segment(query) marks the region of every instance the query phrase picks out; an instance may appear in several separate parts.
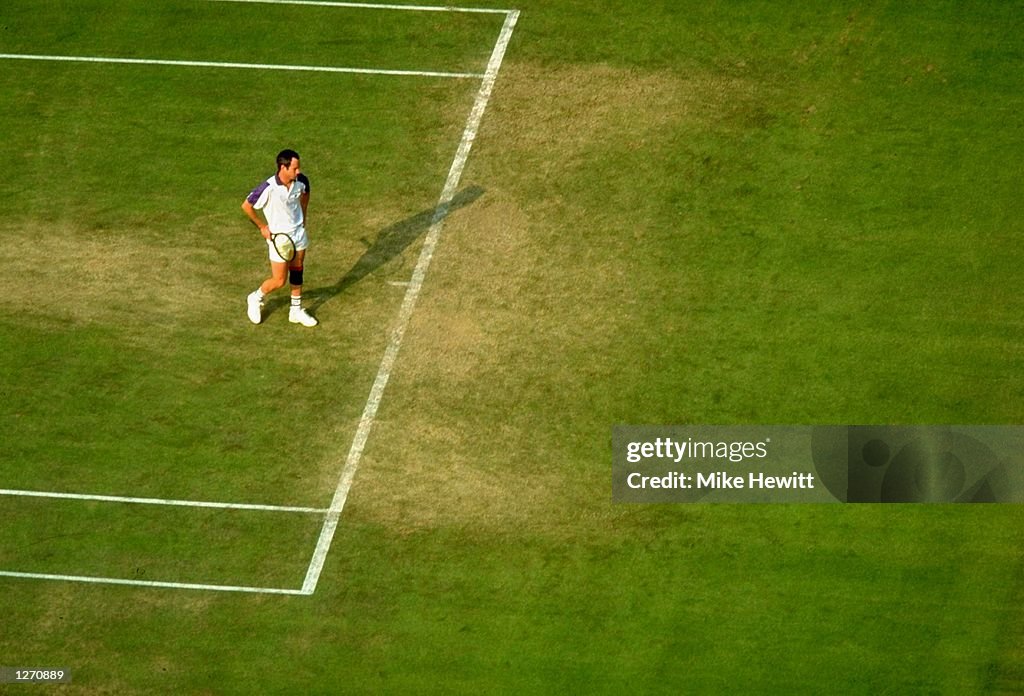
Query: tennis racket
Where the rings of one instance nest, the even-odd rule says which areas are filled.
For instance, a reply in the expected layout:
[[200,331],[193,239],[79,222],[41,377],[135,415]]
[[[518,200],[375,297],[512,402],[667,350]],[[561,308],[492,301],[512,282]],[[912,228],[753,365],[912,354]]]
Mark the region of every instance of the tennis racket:
[[292,260],[295,255],[295,247],[294,242],[289,235],[282,233],[271,234],[270,239],[278,255],[287,262]]

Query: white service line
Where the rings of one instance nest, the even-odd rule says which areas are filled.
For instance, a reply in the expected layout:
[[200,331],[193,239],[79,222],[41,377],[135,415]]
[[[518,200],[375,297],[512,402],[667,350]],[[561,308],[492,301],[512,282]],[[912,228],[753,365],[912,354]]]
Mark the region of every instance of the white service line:
[[268,4],[317,6],[362,9],[392,10],[430,12],[469,13],[504,14],[509,14],[510,10],[485,8],[468,8],[445,6],[428,6],[347,2],[336,2],[327,0],[209,0],[215,2],[253,3]]
[[434,214],[433,219],[400,309],[395,324],[358,426],[357,431],[344,465],[303,583],[303,591],[312,595],[316,588],[342,512],[385,389],[396,360],[404,335],[438,242],[448,208],[458,186],[519,14],[516,9],[508,13],[491,56]]
[[361,74],[395,76],[427,77],[469,79],[480,79],[485,75],[470,73],[402,70],[275,64],[259,64],[228,62],[120,58],[92,56],[68,56],[0,53],[0,59],[69,62],[190,67],[311,72]]
[[0,489],[0,496],[11,496],[79,500],[89,501],[172,506],[242,510],[317,514],[324,514],[328,510],[308,507],[285,506],[182,500],[83,494],[4,489]]
[[68,581],[84,583],[122,585],[175,589],[206,590],[214,591],[288,595],[306,595],[310,593],[300,589],[237,586],[210,584],[133,580],[114,578],[36,573],[5,571],[0,570],[0,577],[10,577],[26,579]]

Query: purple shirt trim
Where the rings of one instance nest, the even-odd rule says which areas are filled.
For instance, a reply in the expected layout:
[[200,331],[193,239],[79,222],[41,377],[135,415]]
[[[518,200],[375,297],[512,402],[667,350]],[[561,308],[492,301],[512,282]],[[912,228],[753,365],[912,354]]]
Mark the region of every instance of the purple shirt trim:
[[264,191],[269,187],[269,181],[262,181],[249,195],[247,200],[251,205],[255,205]]
[[[270,184],[269,180],[265,180],[258,185],[249,195],[246,200],[252,205],[256,204],[260,197]],[[297,180],[304,185],[306,194],[310,194],[310,182],[308,178],[305,174],[299,174]],[[275,174],[274,178],[277,185],[283,185],[279,178]]]

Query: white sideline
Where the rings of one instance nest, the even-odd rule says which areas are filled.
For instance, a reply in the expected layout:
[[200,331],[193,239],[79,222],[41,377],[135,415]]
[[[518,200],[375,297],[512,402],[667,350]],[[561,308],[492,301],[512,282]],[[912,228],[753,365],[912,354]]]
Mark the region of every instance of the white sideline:
[[433,219],[400,309],[391,335],[379,368],[327,514],[303,584],[303,591],[312,595],[316,588],[342,512],[385,389],[396,360],[404,335],[420,292],[443,226],[443,221],[460,181],[468,157],[489,99],[506,50],[519,15],[517,10],[508,13],[488,63],[484,78],[478,92],[434,214]]
[[259,64],[228,62],[119,58],[91,56],[68,56],[0,53],[0,59],[91,63],[214,68],[311,72],[360,74],[395,76],[432,77],[440,78],[479,79],[484,75],[472,73],[401,70],[277,64]]
[[216,2],[255,3],[263,4],[298,5],[333,7],[361,9],[395,10],[406,11],[437,12],[466,13],[509,14],[510,10],[485,8],[467,8],[447,6],[427,6],[347,2],[339,2],[327,0],[208,0]]
[[324,514],[328,510],[306,507],[216,502],[116,496],[51,492],[7,489],[0,489],[0,496],[12,496],[77,500],[137,504],[242,510],[318,514]]

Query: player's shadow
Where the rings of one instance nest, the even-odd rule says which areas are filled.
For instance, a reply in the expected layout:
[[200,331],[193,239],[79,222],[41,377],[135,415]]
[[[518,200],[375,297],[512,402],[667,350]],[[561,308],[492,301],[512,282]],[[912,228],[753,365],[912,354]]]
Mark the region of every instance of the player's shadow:
[[312,313],[324,304],[401,254],[434,224],[442,221],[454,211],[471,204],[481,197],[485,191],[482,187],[472,185],[455,194],[449,202],[424,211],[382,229],[372,243],[363,238],[363,243],[367,245],[367,249],[351,268],[332,285],[317,288],[306,292],[309,301],[308,308]]

